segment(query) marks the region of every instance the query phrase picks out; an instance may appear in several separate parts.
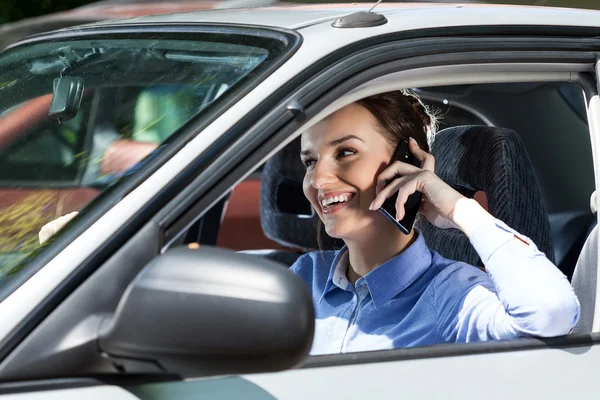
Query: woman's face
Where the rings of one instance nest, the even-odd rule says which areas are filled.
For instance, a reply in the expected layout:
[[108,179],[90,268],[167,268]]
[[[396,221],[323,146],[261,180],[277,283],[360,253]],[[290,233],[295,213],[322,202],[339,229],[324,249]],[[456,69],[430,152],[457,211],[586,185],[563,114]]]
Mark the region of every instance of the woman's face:
[[303,185],[303,191],[323,222],[327,233],[333,237],[345,239],[357,238],[372,231],[371,227],[381,224],[386,225],[387,221],[376,212],[369,210],[369,206],[375,198],[376,177],[388,166],[392,152],[383,135],[376,130],[376,120],[366,109],[355,103],[341,109],[302,134],[301,143],[301,157],[306,169]]

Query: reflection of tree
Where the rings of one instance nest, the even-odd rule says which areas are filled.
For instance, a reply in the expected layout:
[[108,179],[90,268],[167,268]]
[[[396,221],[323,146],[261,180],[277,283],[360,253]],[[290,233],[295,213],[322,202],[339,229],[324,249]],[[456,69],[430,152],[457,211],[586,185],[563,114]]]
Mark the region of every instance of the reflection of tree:
[[39,229],[48,222],[49,212],[45,209],[48,205],[53,203],[54,195],[52,191],[38,191],[22,200],[3,209],[0,215],[0,253],[6,253],[20,251],[31,251],[39,247],[38,236]]
[[0,283],[7,275],[17,273],[26,263],[24,259],[39,247],[38,235],[39,229],[53,217],[47,206],[54,203],[54,192],[49,191],[37,191],[18,202],[2,209],[0,213]]

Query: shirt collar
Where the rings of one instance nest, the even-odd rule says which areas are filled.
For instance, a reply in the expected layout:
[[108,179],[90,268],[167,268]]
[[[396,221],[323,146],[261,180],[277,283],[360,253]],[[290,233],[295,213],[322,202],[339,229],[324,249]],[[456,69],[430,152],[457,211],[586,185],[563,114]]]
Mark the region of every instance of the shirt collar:
[[330,267],[330,271],[325,286],[323,293],[319,299],[319,303],[322,301],[325,295],[337,286],[345,291],[350,284],[347,279],[346,275],[348,264],[348,257],[347,246],[343,246],[337,253]]
[[[360,279],[365,280],[375,307],[380,307],[409,286],[430,267],[432,259],[431,253],[426,245],[421,232],[415,228],[417,238],[409,247],[399,254],[376,268]],[[348,254],[347,249],[345,245],[336,255],[331,266],[329,276],[319,302],[321,302],[325,295],[336,287],[345,290],[350,284],[346,277],[348,265]]]

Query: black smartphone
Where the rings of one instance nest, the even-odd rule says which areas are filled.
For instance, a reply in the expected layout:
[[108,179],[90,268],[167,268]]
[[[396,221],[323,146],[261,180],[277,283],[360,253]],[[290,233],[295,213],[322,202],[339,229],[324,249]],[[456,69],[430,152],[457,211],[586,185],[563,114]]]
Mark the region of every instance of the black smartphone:
[[[409,234],[413,225],[420,206],[422,196],[422,192],[416,192],[408,197],[407,201],[404,206],[405,210],[405,215],[401,221],[396,220],[396,204],[398,192],[386,200],[378,210],[380,213],[396,226],[405,234]],[[392,157],[390,164],[396,161],[408,163],[415,166],[420,167],[421,163],[416,158],[410,151],[408,141],[402,140],[398,145]]]

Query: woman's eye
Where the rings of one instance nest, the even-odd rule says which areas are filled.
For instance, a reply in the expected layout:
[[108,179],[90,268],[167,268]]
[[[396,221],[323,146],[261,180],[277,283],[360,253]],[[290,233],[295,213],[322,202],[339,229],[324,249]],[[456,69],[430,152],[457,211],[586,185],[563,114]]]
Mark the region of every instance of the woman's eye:
[[304,159],[302,161],[305,167],[308,168],[313,165],[314,165],[315,161],[314,159]]
[[341,149],[338,153],[338,158],[342,158],[350,156],[356,154],[356,151],[352,149]]

